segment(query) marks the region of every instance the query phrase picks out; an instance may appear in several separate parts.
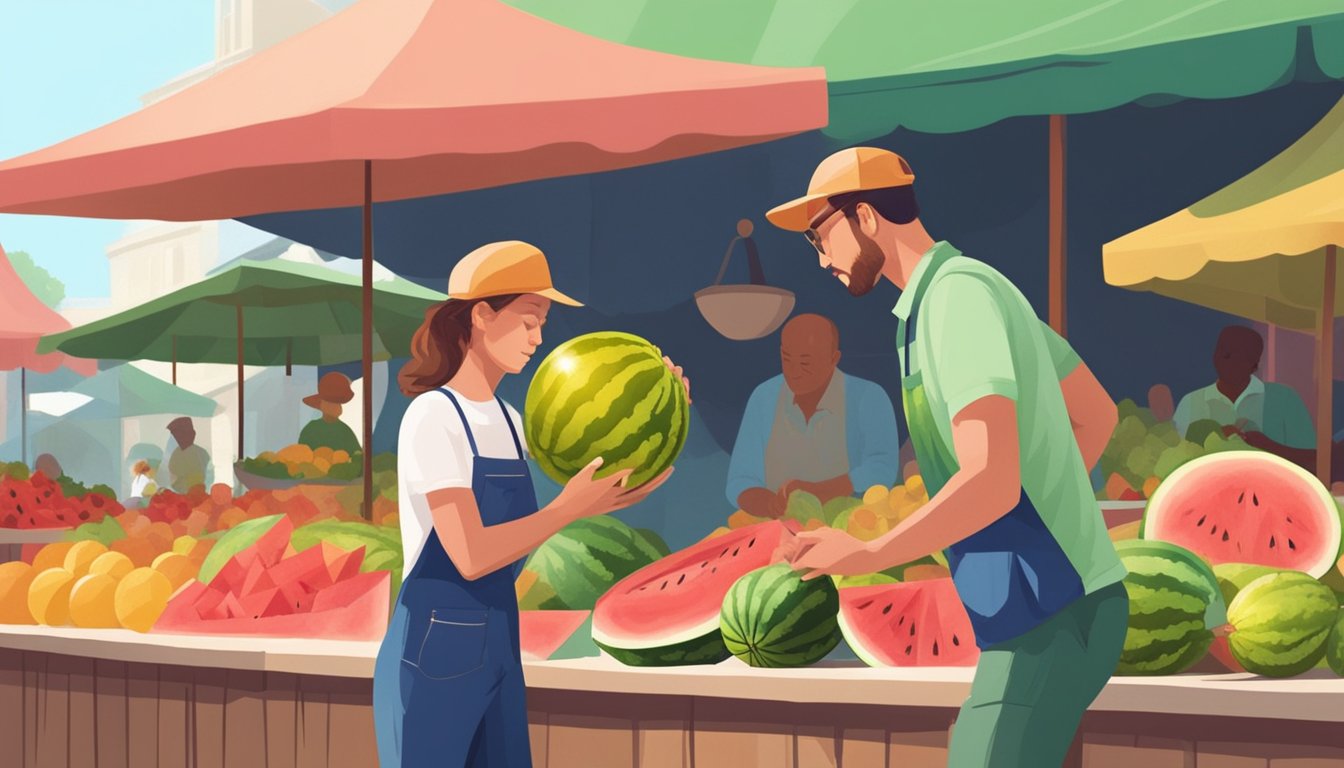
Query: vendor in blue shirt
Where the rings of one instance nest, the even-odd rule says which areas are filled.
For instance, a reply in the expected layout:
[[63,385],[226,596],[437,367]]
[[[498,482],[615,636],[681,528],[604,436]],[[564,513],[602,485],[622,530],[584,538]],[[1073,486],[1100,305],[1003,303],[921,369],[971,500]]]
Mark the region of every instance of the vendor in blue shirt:
[[1214,351],[1213,365],[1218,377],[1214,383],[1185,395],[1175,410],[1174,421],[1179,432],[1184,436],[1192,423],[1210,419],[1223,427],[1224,434],[1239,434],[1252,446],[1301,463],[1308,457],[1302,452],[1315,450],[1316,435],[1310,414],[1299,395],[1288,385],[1265,382],[1255,375],[1259,369],[1264,343],[1259,333],[1249,327],[1233,325],[1222,329]]
[[747,404],[729,466],[727,496],[731,504],[756,517],[781,517],[790,493],[796,490],[807,491],[823,501],[859,493],[874,485],[892,486],[898,479],[899,445],[894,409],[887,393],[877,384],[845,374],[836,368],[841,357],[839,330],[833,321],[813,313],[793,317],[784,327],[781,338],[782,373],[757,387]]

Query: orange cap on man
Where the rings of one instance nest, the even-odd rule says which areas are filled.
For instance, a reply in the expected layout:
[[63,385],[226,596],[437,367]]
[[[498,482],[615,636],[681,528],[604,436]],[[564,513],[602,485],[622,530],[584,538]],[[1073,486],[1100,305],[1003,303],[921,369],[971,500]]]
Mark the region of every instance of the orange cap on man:
[[915,179],[913,171],[905,159],[893,152],[871,147],[853,147],[836,152],[821,162],[812,176],[806,195],[771,209],[766,215],[769,221],[782,229],[799,232],[808,230],[816,216],[826,209],[828,199],[841,194],[912,185]]

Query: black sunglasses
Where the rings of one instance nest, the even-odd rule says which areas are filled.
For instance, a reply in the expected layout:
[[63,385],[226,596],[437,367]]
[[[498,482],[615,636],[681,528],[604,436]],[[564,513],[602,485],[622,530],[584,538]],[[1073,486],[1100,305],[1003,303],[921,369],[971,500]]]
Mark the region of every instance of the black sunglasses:
[[857,196],[836,197],[829,202],[824,210],[811,220],[808,228],[803,233],[805,238],[810,242],[820,255],[825,255],[824,247],[817,229],[837,213],[843,212],[847,219],[850,215],[850,208],[859,201]]

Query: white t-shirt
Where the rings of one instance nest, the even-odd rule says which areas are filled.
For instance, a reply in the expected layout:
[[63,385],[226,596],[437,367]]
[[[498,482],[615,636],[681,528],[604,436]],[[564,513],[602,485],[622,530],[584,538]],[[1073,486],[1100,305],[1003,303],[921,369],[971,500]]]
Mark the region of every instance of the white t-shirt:
[[[450,399],[441,391],[429,391],[414,398],[404,415],[400,426],[397,457],[399,513],[404,558],[403,573],[408,574],[428,539],[434,523],[426,495],[442,488],[471,488],[474,460],[462,419]],[[452,391],[469,423],[480,455],[484,457],[513,459],[518,457],[512,435],[497,401],[476,402]],[[506,404],[520,442],[526,452],[521,419],[517,411]]]

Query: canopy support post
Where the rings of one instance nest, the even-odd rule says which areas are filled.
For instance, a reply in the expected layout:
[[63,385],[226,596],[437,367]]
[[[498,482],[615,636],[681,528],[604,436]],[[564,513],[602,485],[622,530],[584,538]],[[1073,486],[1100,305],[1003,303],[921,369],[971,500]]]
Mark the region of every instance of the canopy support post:
[[362,429],[363,457],[363,495],[362,514],[365,519],[372,520],[373,479],[372,475],[373,393],[372,351],[373,279],[372,162],[366,159],[364,167],[363,232],[362,265],[362,374],[363,378],[362,395],[363,417]]
[[1066,337],[1066,288],[1067,278],[1066,259],[1066,117],[1062,115],[1050,115],[1049,120],[1049,263],[1048,300],[1049,326],[1062,337]]
[[1337,246],[1329,245],[1325,248],[1324,269],[1324,285],[1317,337],[1317,476],[1327,487],[1331,486],[1333,418],[1333,382],[1334,364],[1333,355],[1335,303],[1337,268]]
[[172,384],[176,386],[177,384],[177,336],[173,334],[172,339]]
[[21,393],[21,459],[25,466],[28,466],[27,451],[27,429],[28,397],[26,383],[26,367],[20,367]]
[[237,390],[238,412],[238,443],[237,460],[241,461],[244,457],[245,410],[244,389],[244,329],[242,304],[236,306],[237,342]]
[[287,339],[286,360],[285,373],[286,377],[292,376],[292,337]]

